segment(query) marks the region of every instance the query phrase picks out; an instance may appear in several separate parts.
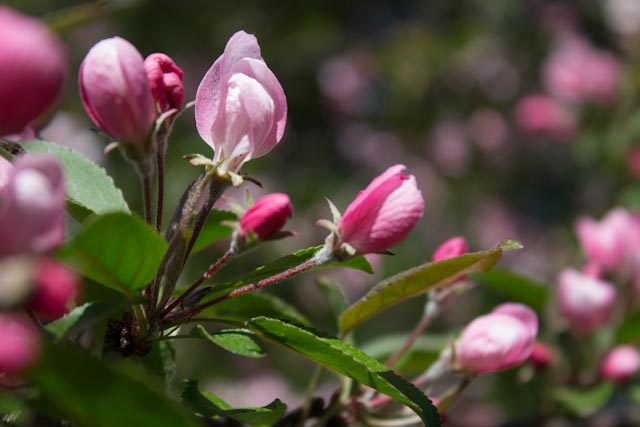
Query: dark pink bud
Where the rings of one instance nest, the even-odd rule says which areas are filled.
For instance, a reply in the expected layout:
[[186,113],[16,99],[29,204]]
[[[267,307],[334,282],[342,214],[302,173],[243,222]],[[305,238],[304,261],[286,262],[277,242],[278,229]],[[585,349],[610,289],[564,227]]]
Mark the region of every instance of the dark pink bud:
[[38,118],[54,103],[61,91],[68,70],[66,49],[59,39],[40,21],[21,14],[5,6],[0,6],[0,70],[0,136],[20,132],[31,122]]
[[438,261],[459,256],[463,254],[468,252],[468,245],[465,237],[458,236],[449,239],[443,243],[437,248],[432,257],[432,261]]
[[549,366],[554,361],[555,357],[554,353],[549,346],[539,341],[534,344],[531,354],[529,358],[529,362],[538,370],[542,370]]
[[40,337],[37,330],[25,319],[15,314],[0,313],[0,373],[13,374],[21,373],[33,365],[39,355],[40,347]]
[[572,111],[552,97],[544,94],[534,94],[525,97],[518,101],[515,111],[515,119],[517,124],[520,129],[527,133],[546,136],[562,142],[568,142],[575,137],[577,129],[576,119]]
[[113,37],[99,42],[91,48],[80,67],[79,76],[79,85],[80,93],[85,110],[97,127],[118,141],[131,143],[143,147],[154,118],[153,99],[142,56],[132,44],[119,37]]
[[254,233],[261,241],[267,239],[275,234],[282,229],[288,218],[292,216],[293,209],[288,195],[281,193],[272,193],[257,200],[243,215],[240,220],[240,226],[243,236],[248,232]]
[[640,367],[640,355],[637,349],[630,345],[622,345],[615,348],[608,353],[601,366],[601,375],[605,378],[617,382],[623,382],[629,379],[637,372]]
[[170,57],[162,53],[155,53],[148,56],[144,61],[144,65],[149,81],[152,95],[160,112],[165,112],[171,109],[180,109],[184,102],[185,96],[184,87],[182,82],[183,72],[174,62]]
[[69,308],[69,304],[75,300],[78,294],[80,286],[80,277],[72,271],[60,264],[50,259],[44,259],[38,264],[35,281],[35,291],[29,303],[29,308],[46,320],[54,320],[62,316],[68,312]]

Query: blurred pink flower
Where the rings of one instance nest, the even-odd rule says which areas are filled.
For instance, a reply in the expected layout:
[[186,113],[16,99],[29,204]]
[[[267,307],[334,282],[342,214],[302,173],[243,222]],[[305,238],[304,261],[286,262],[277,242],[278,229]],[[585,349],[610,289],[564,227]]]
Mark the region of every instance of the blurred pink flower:
[[471,136],[479,146],[486,150],[495,150],[499,148],[503,145],[507,138],[509,130],[505,119],[501,113],[493,109],[485,108],[476,111],[472,114],[467,124],[469,132]]
[[586,334],[608,323],[616,298],[616,290],[611,283],[585,275],[573,269],[567,268],[561,271],[558,281],[558,302],[561,313],[567,320],[574,331],[580,334]]
[[352,114],[362,113],[367,107],[368,93],[371,88],[375,73],[373,61],[367,52],[353,52],[348,54],[332,57],[321,66],[318,76],[318,81],[321,92],[332,104],[335,108],[343,113]]
[[272,150],[283,137],[287,116],[287,107],[285,95],[280,84],[261,56],[259,45],[255,36],[239,31],[230,38],[223,53],[208,71],[199,85],[196,97],[195,112],[197,128],[200,135],[215,151],[214,162],[222,162],[220,167],[222,172],[236,172],[244,162],[263,156]]
[[636,348],[630,345],[622,345],[614,348],[605,356],[601,366],[601,374],[603,378],[619,383],[624,382],[633,376],[637,372],[640,367],[640,354]]
[[471,161],[471,153],[469,143],[466,136],[466,130],[463,123],[455,120],[445,120],[436,125],[429,136],[428,147],[428,153],[443,174],[447,176],[459,176],[465,173]]
[[170,57],[163,53],[155,53],[148,56],[144,61],[144,65],[149,81],[151,91],[159,112],[165,112],[171,109],[180,109],[184,103],[185,95],[184,87],[182,82],[183,72],[174,62]]
[[37,330],[23,318],[15,314],[4,313],[0,313],[0,373],[13,374],[18,374],[23,372],[33,365],[37,359],[40,351],[40,337]]
[[511,303],[506,303],[495,308],[491,313],[477,318],[466,326],[456,344],[456,355],[458,363],[464,368],[470,371],[480,373],[498,371],[511,368],[520,364],[528,359],[532,351],[538,331],[538,320],[536,314],[529,308],[521,304]]
[[537,340],[534,345],[530,356],[529,361],[536,369],[541,370],[546,368],[555,361],[555,355],[552,349],[547,345]]
[[435,251],[432,256],[432,261],[438,261],[458,256],[468,252],[468,246],[467,242],[465,238],[461,236],[457,236],[449,239],[442,243]]
[[241,231],[244,236],[248,231],[254,234],[261,240],[268,239],[280,231],[287,221],[292,216],[293,210],[289,196],[283,193],[272,193],[257,200],[242,216],[239,222]]
[[66,314],[69,310],[70,304],[74,302],[79,293],[81,279],[77,274],[57,262],[50,259],[45,258],[39,262],[36,272],[34,293],[28,304],[29,308],[44,319],[48,321],[54,320]]
[[0,5],[0,66],[2,70],[0,76],[0,136],[22,132],[24,128],[44,113],[53,104],[60,94],[68,69],[68,61],[66,49],[60,40],[41,21],[21,14],[6,6]]
[[348,244],[361,254],[385,251],[403,241],[422,216],[424,209],[424,200],[416,183],[415,176],[404,176],[403,171],[407,168],[403,165],[396,165],[389,168],[382,174],[374,179],[365,190],[361,191],[356,198],[347,208],[338,225],[340,244]]
[[525,97],[518,101],[515,108],[515,121],[519,128],[526,133],[542,135],[563,142],[568,142],[575,137],[577,130],[577,125],[576,120],[572,112],[554,98],[550,96],[542,94],[533,94]]

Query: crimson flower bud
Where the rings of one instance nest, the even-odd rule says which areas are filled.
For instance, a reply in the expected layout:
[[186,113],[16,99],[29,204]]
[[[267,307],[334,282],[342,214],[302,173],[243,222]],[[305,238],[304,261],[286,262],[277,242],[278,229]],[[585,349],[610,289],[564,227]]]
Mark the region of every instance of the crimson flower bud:
[[547,345],[541,342],[537,341],[534,345],[530,356],[529,361],[536,369],[541,370],[545,369],[548,366],[554,361],[555,357],[553,350]]
[[459,236],[448,239],[444,242],[437,248],[432,257],[432,261],[438,261],[459,256],[463,254],[468,252],[468,246],[466,238]]
[[40,337],[37,330],[25,319],[15,314],[0,313],[0,373],[11,374],[18,374],[23,372],[31,366],[36,360],[40,351]]
[[340,238],[340,245],[345,244],[349,245],[358,253],[362,254],[380,252],[387,250],[404,240],[411,230],[422,216],[424,209],[424,200],[413,175],[405,176],[402,172],[407,168],[403,165],[396,165],[391,167],[371,182],[367,188],[359,193],[356,198],[347,208],[338,225],[338,231]]
[[273,193],[259,199],[244,213],[240,219],[240,228],[243,236],[250,232],[257,236],[261,240],[265,240],[274,235],[282,229],[288,218],[292,216],[293,209],[288,195],[281,193]]
[[43,259],[39,264],[37,268],[35,280],[35,291],[28,304],[29,308],[48,321],[54,320],[66,314],[69,309],[69,303],[73,302],[78,295],[80,284],[80,277],[72,271],[60,264],[50,259]]
[[458,363],[464,368],[470,371],[480,373],[498,371],[517,366],[528,359],[532,351],[538,331],[538,320],[536,314],[529,308],[521,304],[507,303],[497,307],[489,314],[476,318],[464,329],[456,345],[456,355]]
[[19,13],[5,6],[0,7],[0,70],[0,136],[20,132],[31,122],[40,116],[54,103],[61,91],[68,69],[66,49],[62,43],[42,22]]
[[601,366],[601,373],[602,377],[619,383],[624,382],[634,375],[640,367],[640,355],[637,349],[630,345],[622,345],[614,348],[607,354]]
[[79,74],[79,87],[83,105],[87,113],[97,127],[118,141],[132,144],[140,148],[144,147],[148,133],[154,120],[153,99],[142,56],[132,44],[120,37],[113,37],[99,42],[91,48],[80,67]]
[[160,112],[165,112],[171,109],[180,109],[184,102],[185,96],[184,87],[182,82],[183,72],[174,62],[170,57],[162,53],[155,53],[148,56],[144,61],[144,65],[150,85],[152,95]]

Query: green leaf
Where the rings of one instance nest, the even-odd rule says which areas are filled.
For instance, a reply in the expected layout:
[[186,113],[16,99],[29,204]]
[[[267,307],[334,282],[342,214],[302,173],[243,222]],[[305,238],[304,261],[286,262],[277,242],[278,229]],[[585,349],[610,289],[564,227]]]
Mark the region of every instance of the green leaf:
[[223,210],[213,209],[209,215],[193,247],[193,253],[196,253],[204,249],[218,241],[228,237],[232,234],[233,230],[231,227],[221,224],[226,221],[237,221],[237,216],[232,212]]
[[471,273],[489,270],[500,258],[504,250],[510,250],[519,246],[515,242],[508,240],[487,251],[470,253],[436,262],[427,263],[400,273],[384,281],[377,285],[361,299],[351,306],[341,315],[339,320],[342,331],[346,334],[368,319],[386,309],[409,298],[423,294],[432,289],[444,287],[453,283]]
[[96,302],[89,302],[75,308],[64,316],[49,323],[45,326],[45,330],[53,335],[54,341],[57,342],[75,333],[89,329],[96,323],[110,315],[120,305],[112,301],[98,301]]
[[240,408],[234,409],[225,401],[211,393],[199,391],[197,380],[188,380],[182,394],[183,402],[189,405],[195,412],[203,417],[208,418],[228,417],[244,423],[254,427],[270,427],[280,418],[285,414],[287,407],[278,399],[263,407],[251,408]]
[[518,302],[529,306],[540,313],[544,308],[549,297],[549,292],[547,286],[530,278],[507,271],[501,270],[493,270],[488,272],[476,273],[469,275],[471,279],[475,280],[501,295],[508,301]]
[[640,309],[627,316],[619,327],[616,334],[616,343],[621,344],[632,344],[640,340]]
[[166,389],[168,389],[170,385],[176,370],[175,351],[171,342],[169,341],[163,340],[154,342],[150,353],[145,356],[142,361],[146,369],[156,376],[160,378],[164,384]]
[[260,358],[266,355],[265,349],[256,336],[251,331],[244,329],[229,329],[211,333],[207,332],[205,328],[201,325],[197,325],[189,334],[194,337],[206,339],[224,349],[237,355],[253,358]]
[[[438,359],[441,352],[450,342],[450,335],[421,334],[416,340],[411,347],[394,366],[399,370],[403,372],[423,372],[434,362]],[[401,348],[408,338],[407,334],[402,333],[400,334],[392,334],[381,336],[360,346],[361,350],[379,360],[387,360],[397,349]]]
[[104,169],[84,156],[66,147],[40,140],[33,140],[19,143],[27,153],[44,153],[49,154],[57,158],[64,172],[65,180],[65,187],[68,200],[68,209],[70,214],[79,221],[91,214],[104,214],[110,212],[130,212],[129,208],[123,197],[122,192],[115,185],[112,178],[108,175]]
[[555,390],[554,395],[555,399],[565,407],[574,413],[582,417],[586,417],[595,413],[600,409],[608,402],[612,395],[614,390],[614,385],[610,382],[602,382],[590,388],[583,390],[574,390],[567,388],[562,388]]
[[[220,284],[214,285],[216,291],[215,295],[221,294],[244,285],[253,283],[280,273],[299,265],[312,258],[324,246],[317,246],[300,250],[285,256],[269,264],[257,268],[252,271],[232,280]],[[372,274],[373,270],[371,266],[363,256],[358,256],[345,262],[334,262],[315,267],[310,270],[317,270],[338,267],[348,267],[364,271]]]
[[331,277],[323,276],[317,280],[316,285],[322,294],[329,307],[336,318],[348,308],[348,301],[337,283]]
[[58,258],[86,276],[101,284],[131,296],[131,291],[137,291],[145,287],[154,276],[167,247],[166,243],[163,238],[137,217],[123,213],[113,213],[90,218],[82,226],[78,234],[58,254]]
[[40,405],[48,412],[67,420],[80,427],[114,427],[133,426],[140,427],[198,427],[198,423],[175,403],[156,390],[154,386],[128,376],[116,370],[97,359],[90,357],[86,353],[53,346],[46,349],[35,369],[30,373],[29,378],[39,392]]
[[244,322],[254,317],[262,315],[287,321],[303,325],[310,325],[309,320],[293,306],[276,296],[268,293],[264,291],[242,294],[207,308],[201,312],[201,314],[219,318],[235,320]]
[[246,327],[263,337],[288,348],[327,368],[377,390],[395,399],[411,408],[423,421],[427,427],[441,426],[440,418],[436,409],[431,402],[423,393],[410,383],[387,368],[375,359],[352,346],[334,337],[329,336],[314,330],[290,324],[279,320],[263,317],[259,317],[246,322]]

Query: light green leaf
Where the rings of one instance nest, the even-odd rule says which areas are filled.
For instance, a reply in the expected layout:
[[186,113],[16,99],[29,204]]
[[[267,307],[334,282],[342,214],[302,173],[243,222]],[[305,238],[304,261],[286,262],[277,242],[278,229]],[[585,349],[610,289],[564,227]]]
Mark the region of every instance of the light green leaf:
[[637,310],[623,320],[622,324],[619,327],[616,334],[616,343],[621,344],[631,344],[636,342],[640,340],[640,310]]
[[608,402],[612,395],[614,390],[614,385],[610,382],[602,382],[588,389],[578,390],[566,388],[562,388],[555,390],[554,395],[555,399],[569,410],[582,417],[586,417],[595,413],[600,409]]
[[493,249],[487,251],[464,254],[460,256],[422,265],[400,273],[380,283],[343,313],[339,320],[343,333],[348,333],[363,322],[386,309],[409,298],[423,294],[432,289],[444,287],[453,283],[471,273],[488,270],[498,261],[504,250],[509,250],[519,247],[513,241],[507,240],[504,247],[502,243]]
[[53,335],[54,341],[57,342],[72,334],[89,329],[97,322],[104,319],[112,313],[120,305],[112,301],[97,301],[95,302],[89,302],[75,308],[64,316],[49,323],[45,326],[45,330]]
[[150,227],[137,217],[123,213],[113,213],[90,218],[82,226],[79,232],[58,254],[59,259],[86,276],[101,284],[131,296],[133,291],[137,291],[145,287],[154,276],[167,247],[166,243],[162,237],[153,231]]
[[197,380],[188,380],[182,394],[183,402],[187,404],[198,414],[203,417],[208,418],[228,417],[244,423],[254,427],[270,427],[280,418],[285,414],[287,407],[278,399],[263,407],[247,408],[233,408],[225,401],[211,393],[199,391]]
[[191,336],[205,339],[232,353],[242,356],[253,358],[260,358],[266,355],[265,349],[253,332],[245,329],[229,329],[211,333],[207,332],[205,328],[201,325],[197,325],[190,333]]
[[234,320],[243,322],[261,315],[303,325],[310,325],[309,320],[293,306],[277,296],[268,293],[264,291],[242,294],[207,308],[201,312],[201,314],[219,318]]
[[530,278],[507,271],[501,270],[493,270],[491,271],[471,274],[469,277],[503,296],[506,300],[521,303],[529,306],[540,313],[544,308],[549,296],[549,292],[547,286]]
[[66,147],[40,140],[34,140],[19,143],[27,153],[44,153],[49,154],[57,158],[64,172],[65,180],[65,187],[68,200],[68,209],[70,214],[79,221],[91,214],[103,214],[111,212],[130,212],[129,208],[123,197],[122,192],[115,185],[112,179],[103,168],[84,156]]
[[246,327],[263,337],[288,348],[331,370],[348,377],[377,390],[395,399],[411,408],[423,421],[427,427],[441,426],[440,418],[436,409],[431,402],[423,393],[410,383],[387,368],[375,359],[352,346],[338,339],[311,329],[305,328],[274,319],[259,317],[246,322]]
[[218,241],[228,237],[232,234],[233,229],[227,225],[224,225],[223,222],[230,221],[237,221],[237,216],[232,212],[223,210],[213,209],[209,215],[193,247],[193,253],[196,253],[204,249]]

